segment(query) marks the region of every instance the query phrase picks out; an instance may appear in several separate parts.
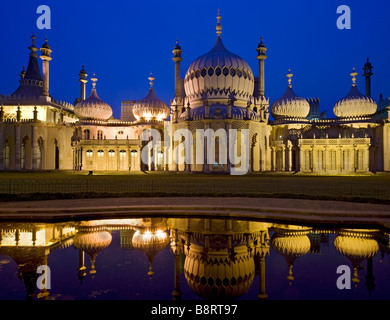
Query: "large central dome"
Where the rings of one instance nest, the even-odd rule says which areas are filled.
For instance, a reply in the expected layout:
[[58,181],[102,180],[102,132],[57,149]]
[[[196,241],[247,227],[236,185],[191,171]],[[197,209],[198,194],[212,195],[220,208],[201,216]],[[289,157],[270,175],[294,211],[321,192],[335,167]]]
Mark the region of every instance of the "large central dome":
[[247,102],[253,94],[254,90],[254,78],[252,70],[246,61],[237,55],[228,51],[223,44],[221,37],[220,15],[218,14],[218,19],[217,32],[218,36],[214,47],[208,52],[200,56],[191,64],[186,73],[184,83],[185,93],[191,102],[204,99],[231,99],[233,94],[236,100]]

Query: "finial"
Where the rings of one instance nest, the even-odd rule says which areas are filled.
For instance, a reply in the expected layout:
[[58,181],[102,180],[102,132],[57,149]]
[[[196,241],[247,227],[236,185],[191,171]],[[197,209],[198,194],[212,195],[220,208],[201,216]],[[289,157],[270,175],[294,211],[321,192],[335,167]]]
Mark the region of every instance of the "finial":
[[152,88],[153,87],[153,83],[155,79],[153,76],[153,74],[151,71],[151,75],[148,79],[150,82],[150,87]]
[[35,46],[35,42],[36,38],[34,34],[34,32],[31,37],[32,41],[32,46]]
[[93,77],[91,78],[93,89],[95,89],[96,85],[96,81],[99,80],[95,77],[95,73],[93,73]]
[[355,71],[355,67],[353,67],[353,71],[350,75],[352,76],[352,80],[353,84],[351,85],[356,86],[356,75],[359,74]]
[[220,9],[218,9],[217,21],[218,21],[216,28],[217,32],[216,32],[218,37],[220,37],[222,32],[221,29],[222,31],[222,27],[220,23],[221,17],[220,13]]
[[285,76],[288,77],[288,86],[291,88],[292,87],[291,84],[292,79],[291,79],[293,75],[291,72],[290,68],[288,71],[288,74]]

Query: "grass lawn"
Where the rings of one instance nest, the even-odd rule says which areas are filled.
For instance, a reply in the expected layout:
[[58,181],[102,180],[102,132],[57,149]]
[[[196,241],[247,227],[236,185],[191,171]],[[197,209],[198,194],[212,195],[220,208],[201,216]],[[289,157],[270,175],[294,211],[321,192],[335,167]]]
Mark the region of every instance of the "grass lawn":
[[89,176],[87,172],[2,172],[0,176],[0,199],[5,200],[25,199],[90,197],[113,196],[235,196],[262,197],[266,196],[357,201],[390,203],[390,174],[344,176],[330,176],[259,173],[242,176],[193,174],[156,172],[152,173],[95,173]]

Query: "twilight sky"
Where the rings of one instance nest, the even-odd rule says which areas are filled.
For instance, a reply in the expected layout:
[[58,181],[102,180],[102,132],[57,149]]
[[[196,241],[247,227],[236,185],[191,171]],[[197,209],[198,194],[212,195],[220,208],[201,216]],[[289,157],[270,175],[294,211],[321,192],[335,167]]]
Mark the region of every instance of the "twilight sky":
[[[17,90],[20,70],[27,65],[32,32],[37,36],[36,45],[40,49],[46,35],[53,51],[50,66],[50,93],[56,99],[72,103],[79,95],[78,74],[83,64],[90,78],[95,71],[98,80],[97,88],[100,98],[112,106],[116,118],[120,117],[121,99],[143,99],[148,94],[150,71],[155,77],[154,87],[157,96],[168,104],[174,93],[174,63],[171,59],[177,36],[183,51],[181,74],[182,78],[193,60],[212,48],[216,39],[215,27],[218,7],[221,11],[222,39],[227,49],[245,59],[251,67],[254,75],[258,77],[258,63],[256,49],[261,36],[268,49],[265,64],[265,91],[271,103],[284,94],[287,84],[286,75],[290,67],[294,76],[292,82],[295,93],[304,98],[320,98],[321,111],[328,111],[328,116],[333,117],[333,105],[350,91],[352,67],[356,67],[358,89],[364,94],[363,66],[368,56],[373,65],[372,96],[377,101],[381,92],[385,98],[390,97],[389,73],[390,69],[390,2],[383,0],[347,0],[235,1],[230,0],[166,1],[115,0],[111,1],[94,0],[1,0],[0,5],[0,62],[0,94],[10,94]],[[348,5],[351,10],[351,30],[339,30],[335,24],[339,15],[336,11],[339,5]],[[38,5],[48,5],[51,10],[51,30],[38,30],[36,23],[39,16],[36,12]],[[87,85],[87,97],[90,93],[91,81]]]

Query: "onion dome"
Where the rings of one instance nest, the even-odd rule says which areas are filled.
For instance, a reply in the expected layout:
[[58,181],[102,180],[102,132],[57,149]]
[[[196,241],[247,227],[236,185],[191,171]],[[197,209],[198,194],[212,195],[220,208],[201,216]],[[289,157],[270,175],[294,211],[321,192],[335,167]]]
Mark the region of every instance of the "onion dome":
[[247,245],[234,246],[234,258],[231,257],[231,254],[227,248],[208,248],[206,255],[203,246],[192,243],[184,263],[184,272],[186,280],[191,289],[200,297],[206,299],[231,299],[240,297],[248,291],[252,284],[255,273],[255,268],[254,259],[248,251]]
[[77,117],[83,119],[101,120],[105,121],[112,117],[113,113],[112,109],[110,105],[101,100],[98,95],[96,89],[96,82],[95,73],[91,79],[93,86],[92,92],[88,98],[77,103],[74,110]]
[[134,117],[139,121],[143,121],[141,120],[148,121],[153,120],[162,121],[168,118],[170,113],[170,110],[167,104],[165,103],[156,96],[153,87],[153,83],[155,79],[152,74],[148,79],[150,80],[150,89],[148,95],[143,99],[136,102],[133,106],[132,110]]
[[205,98],[210,99],[230,99],[232,93],[237,101],[241,100],[246,103],[254,93],[254,78],[252,70],[246,61],[237,55],[228,51],[222,43],[221,34],[220,15],[218,12],[217,37],[215,45],[210,51],[202,55],[192,62],[185,75],[184,84],[185,92],[190,101],[201,100]]
[[289,73],[286,75],[288,79],[288,86],[283,96],[275,101],[273,103],[270,108],[270,112],[275,119],[284,118],[289,118],[302,119],[306,118],[310,111],[310,105],[307,100],[297,96],[292,88],[291,81],[292,75],[289,68]]
[[333,109],[335,115],[339,118],[348,118],[369,116],[374,114],[377,109],[377,105],[375,101],[371,98],[364,95],[360,93],[356,85],[356,78],[357,72],[355,72],[355,68],[353,68],[353,72],[350,74],[352,77],[352,86],[347,96],[343,98],[336,102]]

